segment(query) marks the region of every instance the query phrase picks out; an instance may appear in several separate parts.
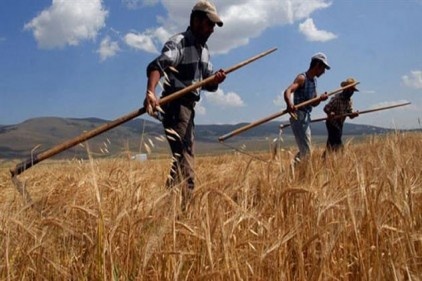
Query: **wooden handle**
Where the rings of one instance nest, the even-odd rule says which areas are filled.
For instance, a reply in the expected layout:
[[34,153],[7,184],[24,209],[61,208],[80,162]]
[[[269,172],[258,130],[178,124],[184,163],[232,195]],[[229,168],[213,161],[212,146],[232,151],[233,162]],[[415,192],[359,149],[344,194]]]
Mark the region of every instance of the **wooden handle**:
[[[288,113],[287,109],[277,113],[273,114],[256,121],[237,129],[218,138],[219,141],[221,142],[229,138],[239,134],[252,128],[257,126],[274,119]],[[357,85],[360,82],[356,82],[337,89],[328,93],[328,96],[330,96],[338,93],[343,91],[343,90]],[[316,102],[320,100],[320,97],[316,97],[314,98],[306,101],[296,105],[297,110],[298,109]]]
[[[311,120],[312,123],[317,122],[324,121],[328,119],[337,119],[353,115],[354,114],[360,114],[358,115],[374,112],[399,107],[411,104],[410,102],[406,102],[406,103],[389,106],[372,109],[360,111],[357,111],[349,113],[337,115],[334,116],[329,118],[330,117],[324,117],[316,119]],[[280,125],[280,129],[283,129],[290,126],[290,123],[285,123],[287,124],[282,124]]]
[[[90,131],[84,133],[59,145],[55,146],[28,159],[16,165],[14,169],[10,169],[12,177],[16,176],[40,162],[51,157],[72,147],[120,125],[147,112],[144,107],[120,117],[112,121],[102,125]],[[211,82],[215,78],[215,74],[199,82],[193,84],[159,100],[159,104],[162,105],[166,104],[183,96],[190,92]],[[277,48],[272,48],[231,67],[225,70],[226,74],[230,73],[242,67],[267,55],[277,50]]]

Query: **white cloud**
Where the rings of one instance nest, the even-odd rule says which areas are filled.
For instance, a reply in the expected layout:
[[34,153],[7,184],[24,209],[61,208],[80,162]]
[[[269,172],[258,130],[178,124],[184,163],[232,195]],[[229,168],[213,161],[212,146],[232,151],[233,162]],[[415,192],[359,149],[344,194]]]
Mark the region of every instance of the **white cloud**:
[[120,48],[117,41],[111,41],[110,37],[108,36],[107,36],[101,41],[99,49],[97,51],[100,55],[100,60],[103,61],[104,61],[109,58],[114,56],[119,50],[120,52]]
[[224,90],[219,89],[215,92],[204,92],[205,96],[209,102],[223,107],[241,107],[245,105],[243,101],[239,95],[233,92],[229,92],[226,94],[224,94]]
[[50,49],[69,45],[73,46],[78,45],[81,41],[95,38],[100,30],[105,26],[105,22],[108,12],[103,6],[102,0],[53,0],[51,6],[43,11],[24,26],[24,30],[31,30],[38,44],[39,48]]
[[284,99],[284,91],[283,91],[278,95],[277,95],[273,101],[273,104],[277,106],[284,106],[286,105]]
[[367,94],[376,94],[376,91],[374,90],[360,90],[360,94],[361,93],[366,95]]
[[330,32],[322,30],[318,30],[315,25],[313,21],[313,19],[309,18],[299,25],[299,29],[301,33],[305,35],[306,39],[309,41],[316,41],[323,42],[335,39],[338,37],[334,34]]
[[[369,124],[376,126],[387,128],[398,128],[405,129],[416,128],[417,126],[418,119],[420,116],[421,109],[420,105],[415,104],[411,103],[413,104],[373,112],[366,114],[362,114],[357,118],[350,121],[352,123]],[[398,100],[396,101],[390,101],[382,102],[369,106],[367,110],[376,109],[408,103],[408,100]]]
[[[220,15],[224,22],[223,28],[215,27],[215,33],[208,42],[212,53],[226,53],[232,49],[248,44],[251,39],[259,37],[266,29],[276,26],[290,24],[307,18],[315,11],[328,8],[331,4],[331,0],[243,0],[233,1],[214,0]],[[26,24],[24,28],[33,32],[40,48],[50,49],[70,45],[78,45],[82,40],[94,40],[104,26],[108,13],[103,4],[103,0],[52,0],[51,6],[44,10],[36,17]],[[156,53],[170,36],[185,29],[189,23],[189,15],[195,1],[153,0],[121,0],[122,4],[129,8],[140,8],[160,3],[167,12],[167,15],[157,15],[157,27],[142,31],[130,31],[124,36],[124,40],[127,45],[141,51]]]
[[[154,37],[160,44],[164,44],[170,37],[172,34],[170,33],[165,29],[162,27],[160,27],[154,30]],[[160,47],[161,49],[161,46]]]
[[402,76],[402,80],[405,86],[416,89],[422,89],[422,71],[420,70],[414,70],[416,71],[411,71],[410,75],[406,75]]
[[169,35],[166,31],[160,28],[153,30],[147,30],[143,33],[135,33],[131,32],[126,34],[124,38],[125,43],[129,46],[135,49],[144,51],[150,53],[159,53],[153,41],[160,41],[160,44],[167,40]]
[[202,100],[200,100],[195,106],[195,113],[202,116],[206,115],[206,109],[202,104]]
[[410,101],[404,100],[397,100],[399,101],[382,102],[373,105],[368,109],[375,109],[385,107],[393,106],[401,104],[407,103]]
[[[216,27],[215,32],[209,42],[210,50],[215,53],[226,53],[232,49],[248,44],[251,39],[259,37],[266,29],[279,25],[291,24],[297,21],[308,18],[311,14],[317,10],[328,8],[332,3],[327,0],[242,0],[235,1],[215,0],[218,12],[224,23],[223,28]],[[159,18],[161,33],[171,35],[175,33],[183,31],[189,23],[189,14],[195,1],[185,1],[161,0],[161,3],[168,12],[168,16]],[[151,32],[142,33],[145,37],[149,37],[151,42],[162,44],[169,36],[158,38],[159,32]]]
[[123,3],[127,8],[132,9],[136,9],[145,6],[152,6],[158,3],[160,1],[158,0],[122,0]]

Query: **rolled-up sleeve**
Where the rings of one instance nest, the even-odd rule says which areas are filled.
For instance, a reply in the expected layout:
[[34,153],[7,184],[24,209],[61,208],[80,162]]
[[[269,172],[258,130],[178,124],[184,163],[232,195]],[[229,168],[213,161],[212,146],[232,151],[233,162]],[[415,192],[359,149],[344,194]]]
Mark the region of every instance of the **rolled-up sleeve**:
[[[214,74],[213,71],[213,66],[211,62],[210,61],[210,57],[208,53],[208,59],[207,57],[205,68],[204,66],[203,78],[205,79],[209,77]],[[217,91],[218,87],[218,84],[208,84],[203,87],[203,89],[210,92],[214,92]]]

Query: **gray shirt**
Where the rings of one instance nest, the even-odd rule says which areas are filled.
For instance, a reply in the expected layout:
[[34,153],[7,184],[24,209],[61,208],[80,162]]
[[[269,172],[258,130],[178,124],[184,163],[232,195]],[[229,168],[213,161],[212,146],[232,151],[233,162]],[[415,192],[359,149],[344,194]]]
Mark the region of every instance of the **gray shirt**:
[[[149,64],[147,68],[147,75],[153,70],[158,70],[162,77],[166,73],[170,84],[164,83],[164,90],[161,96],[166,96],[209,77],[213,72],[208,46],[199,44],[190,29],[189,27],[185,32],[177,34],[170,38],[165,44],[160,55]],[[201,87],[190,93],[180,99],[190,102],[198,101],[200,98],[200,93]],[[218,85],[208,85],[203,88],[208,91],[217,91]],[[178,72],[170,70],[169,66],[174,67]]]

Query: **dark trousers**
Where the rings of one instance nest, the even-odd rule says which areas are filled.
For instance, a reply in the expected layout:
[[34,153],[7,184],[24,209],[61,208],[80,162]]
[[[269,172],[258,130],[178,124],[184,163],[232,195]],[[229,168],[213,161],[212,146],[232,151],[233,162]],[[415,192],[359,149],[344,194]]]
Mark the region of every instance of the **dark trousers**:
[[326,126],[328,134],[328,137],[326,145],[328,151],[336,151],[342,149],[343,145],[342,140],[343,122],[338,122],[338,120],[334,120],[332,121],[328,120],[327,122],[326,120]]
[[169,188],[182,183],[186,183],[186,187],[192,190],[194,187],[194,153],[193,149],[194,143],[194,118],[195,114],[194,109],[194,104],[182,104],[178,102],[172,102],[163,107],[165,112],[163,120],[163,124],[165,131],[172,153],[172,166],[166,184]]

